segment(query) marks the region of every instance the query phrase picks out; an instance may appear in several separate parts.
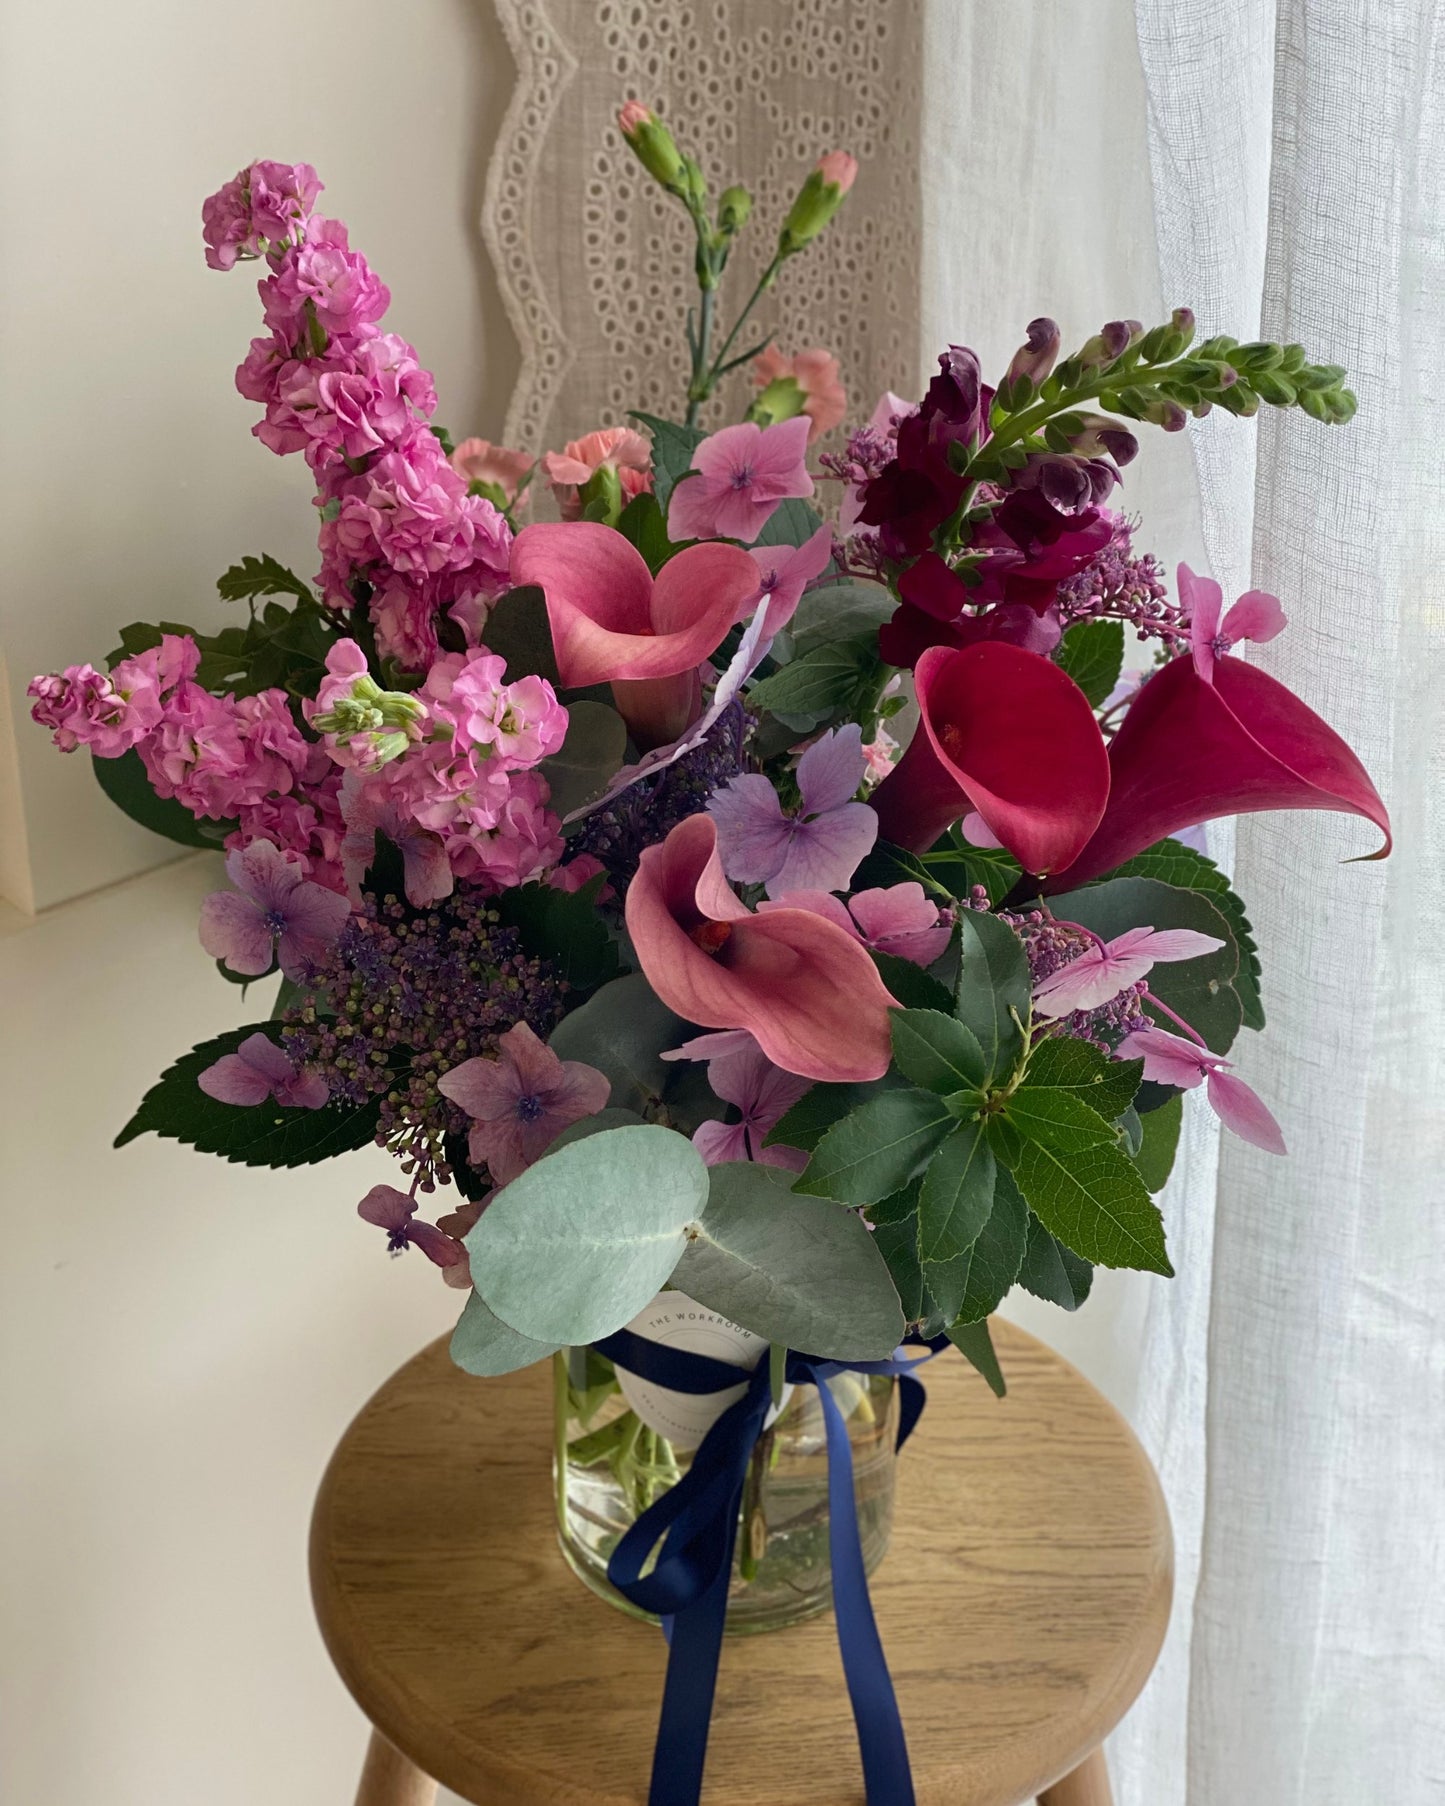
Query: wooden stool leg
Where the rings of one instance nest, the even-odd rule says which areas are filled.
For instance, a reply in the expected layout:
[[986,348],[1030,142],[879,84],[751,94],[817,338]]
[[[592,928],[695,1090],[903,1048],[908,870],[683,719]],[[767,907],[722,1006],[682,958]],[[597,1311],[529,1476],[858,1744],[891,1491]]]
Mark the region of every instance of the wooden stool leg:
[[1103,1750],[1098,1748],[1077,1768],[1039,1796],[1038,1806],[1113,1806],[1113,1796]]
[[424,1774],[373,1728],[356,1797],[355,1806],[435,1806],[439,1785]]

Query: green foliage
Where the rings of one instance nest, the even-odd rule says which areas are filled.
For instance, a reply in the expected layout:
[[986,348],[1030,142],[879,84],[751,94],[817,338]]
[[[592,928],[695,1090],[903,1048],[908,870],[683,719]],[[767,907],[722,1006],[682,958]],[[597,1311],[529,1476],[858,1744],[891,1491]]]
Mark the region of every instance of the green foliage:
[[774,509],[754,543],[758,546],[801,546],[817,532],[822,523],[818,512],[805,501],[798,498],[786,498]]
[[[1141,923],[1160,929],[1191,929],[1224,942],[1219,950],[1187,961],[1156,965],[1147,978],[1150,990],[1197,1031],[1214,1053],[1226,1054],[1241,1027],[1242,1007],[1234,982],[1240,964],[1229,922],[1211,897],[1148,877],[1119,877],[1049,899],[1056,918],[1081,923],[1106,941]],[[1164,1018],[1160,1026],[1177,1033],[1177,1025]]]
[[570,703],[568,726],[562,748],[540,762],[538,769],[551,789],[551,806],[559,815],[567,815],[602,791],[624,761],[627,735],[625,723],[613,708],[599,702],[580,700]]
[[1164,839],[1108,874],[1112,879],[1132,876],[1152,878],[1173,886],[1203,893],[1226,917],[1239,954],[1240,965],[1233,982],[1242,1006],[1244,1025],[1259,1031],[1266,1026],[1260,993],[1261,968],[1257,947],[1244,905],[1214,861],[1175,839]]
[[1080,1099],[1099,1115],[1112,1122],[1133,1103],[1143,1071],[1143,1061],[1114,1061],[1088,1042],[1055,1034],[1037,1044],[1030,1058],[1026,1086],[1031,1091],[1047,1090],[1068,1092]]
[[835,1360],[886,1359],[902,1336],[905,1321],[886,1261],[861,1219],[819,1198],[799,1196],[786,1190],[787,1174],[752,1162],[725,1163],[711,1168],[711,1190],[701,1220],[689,1230],[687,1245],[674,1275],[675,1283],[690,1296],[775,1343]]
[[956,827],[931,851],[920,856],[880,840],[861,864],[854,880],[856,888],[883,887],[910,880],[921,884],[928,895],[941,902],[967,898],[976,885],[983,885],[994,907],[1014,888],[1022,872],[1018,863],[1005,849],[976,849],[966,842]]
[[[974,1120],[960,1124],[940,1147],[927,1168],[919,1193],[918,1232],[920,1256],[927,1267],[947,1265],[968,1254],[989,1222],[994,1208],[997,1165],[982,1122]],[[946,1309],[949,1303],[944,1286],[934,1282],[933,1290]]]
[[705,435],[700,429],[666,421],[646,413],[634,411],[630,415],[648,429],[652,436],[653,489],[659,509],[665,514],[668,507],[672,490],[678,480],[692,469],[693,453]]
[[149,1131],[235,1162],[252,1166],[291,1167],[307,1165],[362,1147],[375,1138],[378,1109],[376,1101],[357,1109],[332,1103],[316,1110],[283,1107],[271,1100],[256,1106],[227,1105],[207,1095],[196,1083],[200,1073],[258,1031],[279,1042],[279,1037],[270,1021],[236,1027],[197,1046],[167,1069],[145,1095],[137,1111],[115,1139],[116,1148]]
[[890,593],[879,585],[847,580],[815,586],[805,592],[786,630],[787,642],[781,649],[774,641],[774,656],[782,649],[795,659],[825,644],[856,640],[875,634],[890,617],[896,605]]
[[752,686],[748,694],[749,706],[790,719],[803,717],[826,719],[847,707],[877,663],[876,647],[861,637],[852,641],[823,643]]
[[956,1323],[949,1326],[947,1333],[950,1341],[980,1374],[997,1397],[1005,1397],[1006,1385],[994,1350],[987,1320],[974,1323]]
[[1162,1106],[1143,1115],[1140,1119],[1142,1134],[1140,1146],[1132,1157],[1148,1192],[1157,1193],[1163,1189],[1171,1173],[1176,1155],[1182,1120],[1182,1093],[1175,1091]]
[[1123,622],[1111,620],[1077,622],[1068,629],[1053,656],[1055,661],[1078,685],[1093,708],[1099,708],[1119,680],[1124,658],[1125,638]]
[[897,1010],[890,1013],[894,1061],[903,1074],[915,1085],[943,1096],[982,1087],[989,1076],[984,1054],[974,1033],[963,1023],[935,1008]]
[[918,1251],[916,1219],[910,1215],[903,1220],[880,1223],[873,1233],[873,1241],[888,1267],[906,1322],[916,1324],[937,1308],[926,1285]]
[[218,591],[223,600],[245,600],[260,596],[289,595],[306,604],[315,605],[315,598],[309,585],[288,568],[269,555],[247,555],[237,564],[230,567],[217,581]]
[[612,1085],[610,1104],[641,1112],[656,1105],[684,1069],[683,1063],[663,1061],[661,1054],[687,1037],[689,1027],[659,1000],[643,974],[634,973],[613,980],[561,1020],[550,1037],[550,1046],[562,1059],[583,1061],[603,1072]]
[[985,1074],[992,1081],[1012,1071],[1020,1059],[1025,1029],[1031,1014],[1031,981],[1026,954],[1019,938],[1011,927],[994,915],[964,908],[958,912],[959,972],[957,980],[955,1014],[974,1034],[983,1052]]
[[956,1327],[982,1321],[997,1307],[1014,1283],[1023,1262],[1027,1238],[1028,1210],[1007,1170],[997,1168],[991,1207],[979,1233],[965,1251],[948,1261],[924,1262],[925,1279],[950,1325]]
[[905,1008],[951,1012],[952,998],[950,990],[927,970],[902,957],[872,949],[871,955],[886,987],[899,1004]]
[[236,827],[236,821],[200,821],[175,798],[163,799],[155,793],[138,752],[133,747],[114,759],[91,758],[95,778],[109,799],[130,818],[155,833],[183,846],[215,850]]
[[512,682],[526,675],[540,675],[560,691],[561,686],[543,590],[536,586],[525,586],[508,591],[494,603],[487,616],[486,643],[488,650],[505,661],[507,679]]
[[1093,1267],[1074,1253],[1049,1232],[1032,1213],[1028,1222],[1027,1245],[1022,1265],[1017,1275],[1018,1283],[1035,1296],[1071,1312],[1079,1308],[1088,1296],[1092,1285]]
[[617,528],[642,555],[654,576],[678,549],[668,538],[665,516],[656,496],[650,492],[643,492],[632,499],[623,510],[617,522]]
[[682,1255],[688,1228],[699,1219],[708,1196],[708,1171],[686,1137],[656,1125],[616,1127],[551,1151],[498,1193],[466,1238],[476,1287],[489,1309],[510,1327],[537,1342],[563,1345],[593,1342],[622,1326],[660,1290]]
[[538,1342],[520,1334],[495,1315],[473,1290],[452,1334],[449,1352],[454,1363],[468,1373],[483,1377],[499,1376],[533,1364],[555,1352],[560,1344]]
[[[767,1137],[768,1142],[795,1147],[811,1152],[816,1148],[826,1131],[853,1111],[877,1096],[881,1087],[889,1084],[886,1078],[878,1084],[817,1082],[785,1113]],[[895,1088],[902,1083],[894,1080]]]
[[502,922],[517,929],[526,951],[554,962],[575,993],[586,996],[617,975],[619,961],[616,947],[595,907],[597,894],[606,876],[600,873],[573,894],[536,882],[502,892],[493,903]]
[[869,1205],[899,1190],[924,1166],[956,1122],[946,1102],[930,1093],[908,1089],[883,1092],[829,1128],[819,1141],[806,1170],[797,1183],[796,1190],[854,1205]]

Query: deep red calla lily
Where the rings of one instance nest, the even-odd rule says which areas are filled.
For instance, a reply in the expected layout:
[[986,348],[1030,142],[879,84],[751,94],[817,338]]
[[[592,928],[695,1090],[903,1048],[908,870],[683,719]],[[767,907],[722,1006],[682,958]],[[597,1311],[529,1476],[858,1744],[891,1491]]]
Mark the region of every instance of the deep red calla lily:
[[961,815],[975,809],[1029,873],[1057,872],[1077,859],[1101,820],[1109,794],[1109,764],[1105,745],[1086,697],[1069,676],[1049,659],[1004,643],[987,642],[959,650],[935,646],[920,656],[915,675],[921,723],[901,761],[872,796],[883,838],[913,851],[924,851]]
[[515,585],[536,585],[544,592],[559,673],[565,688],[612,683],[616,705],[641,745],[648,747],[678,738],[701,708],[698,668],[718,646],[758,586],[757,565],[742,547],[703,542],[675,554],[654,579],[639,551],[619,532],[594,521],[527,526],[513,543],[510,570]]
[[661,844],[646,849],[627,893],[625,921],[642,969],[656,994],[677,1014],[708,1029],[747,1029],[776,1066],[816,1081],[861,1082],[881,1078],[891,1059],[889,1011],[895,1004],[862,944],[824,917],[804,908],[776,907],[755,916],[727,885],[717,853],[715,824],[701,813],[679,823]]
[[1213,682],[1203,681],[1188,657],[1174,659],[1148,681],[1131,707],[1110,748],[1111,790],[1102,822],[1073,865],[1056,871],[1049,888],[1072,888],[1107,871],[1166,836],[1209,819],[1276,809],[1317,809],[1359,814],[1374,823],[1385,834],[1385,845],[1370,857],[1384,857],[1391,845],[1388,812],[1358,758],[1334,730],[1277,680],[1236,658],[1221,659],[1213,666]]

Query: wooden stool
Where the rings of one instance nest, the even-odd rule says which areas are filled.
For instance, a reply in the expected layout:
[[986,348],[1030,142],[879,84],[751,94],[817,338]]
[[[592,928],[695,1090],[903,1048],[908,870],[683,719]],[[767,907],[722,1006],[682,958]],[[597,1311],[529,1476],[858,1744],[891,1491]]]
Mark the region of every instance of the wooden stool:
[[[405,1365],[361,1411],[336,1450],[319,1492],[310,1539],[313,1594],[322,1632],[342,1678],[375,1728],[357,1806],[430,1806],[436,1778],[475,1806],[644,1806],[666,1655],[662,1634],[597,1600],[566,1567],[556,1545],[551,1477],[552,1397],[549,1363],[496,1381],[470,1378],[453,1367],[440,1340]],[[901,1461],[892,1551],[872,1580],[872,1595],[909,1742],[919,1806],[1016,1806],[1039,1795],[1046,1806],[1110,1806],[1110,1789],[1099,1746],[1143,1687],[1164,1636],[1171,1595],[1171,1537],[1165,1506],[1151,1466],[1123,1420],[1079,1374],[1036,1339],[998,1319],[993,1328],[1010,1395],[998,1402],[961,1358],[947,1352],[926,1369],[929,1406]],[[830,1614],[780,1632],[725,1640],[703,1799],[719,1806],[862,1806],[857,1748]]]

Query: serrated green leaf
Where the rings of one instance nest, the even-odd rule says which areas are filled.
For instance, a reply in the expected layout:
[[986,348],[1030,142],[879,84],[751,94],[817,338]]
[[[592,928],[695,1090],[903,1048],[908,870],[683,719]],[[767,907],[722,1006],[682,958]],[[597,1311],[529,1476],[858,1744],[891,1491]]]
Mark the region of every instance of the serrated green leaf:
[[983,1053],[974,1034],[965,1024],[937,1009],[909,1009],[889,1012],[894,1059],[902,1073],[915,1085],[943,1096],[983,1087],[987,1075]]
[[536,1341],[571,1346],[593,1342],[622,1326],[662,1288],[683,1252],[688,1226],[700,1219],[708,1194],[708,1170],[687,1137],[657,1125],[616,1127],[548,1152],[498,1193],[465,1238],[475,1285],[489,1309],[511,1328]]
[[674,484],[692,468],[693,453],[705,435],[702,430],[667,421],[643,412],[632,411],[631,417],[644,425],[652,435],[653,491],[660,509],[665,516]]
[[877,658],[874,649],[861,641],[856,641],[822,645],[752,686],[748,693],[749,707],[784,716],[823,716],[842,707],[853,697],[865,672]]
[[[967,1122],[955,1130],[936,1152],[923,1177],[919,1199],[919,1253],[926,1265],[952,1263],[969,1251],[987,1224],[994,1206],[997,1167],[982,1122]],[[935,1293],[946,1310],[949,1300],[935,1284]]]
[[1153,1194],[1163,1189],[1171,1173],[1176,1155],[1182,1120],[1182,1093],[1176,1092],[1164,1105],[1141,1116],[1142,1141],[1134,1162],[1147,1189]]
[[788,628],[794,659],[824,644],[861,639],[870,634],[876,636],[879,627],[889,619],[896,606],[895,600],[885,588],[875,584],[845,581],[818,585],[804,592]]
[[1091,1044],[1072,1037],[1053,1034],[1037,1044],[1032,1053],[1020,1092],[1047,1089],[1067,1092],[1078,1097],[1101,1117],[1112,1122],[1132,1103],[1143,1074],[1143,1061],[1114,1061]]
[[1131,1268],[1173,1274],[1165,1249],[1163,1222],[1135,1167],[1118,1146],[1112,1126],[1069,1093],[1043,1090],[1030,1094],[1016,1093],[1008,1108],[1008,1119],[1022,1140],[1012,1155],[1012,1173],[1028,1204],[1047,1229],[1075,1253],[1097,1265]]
[[900,1302],[903,1316],[908,1323],[919,1322],[933,1306],[924,1281],[923,1272],[917,1249],[916,1223],[910,1219],[878,1225],[873,1236],[874,1243],[885,1260]]
[[856,1205],[868,1205],[901,1189],[925,1163],[956,1123],[946,1103],[928,1092],[906,1089],[885,1092],[832,1126],[819,1141],[806,1170],[795,1186],[798,1191]]
[[[1229,923],[1212,897],[1145,877],[1113,878],[1048,900],[1056,919],[1080,923],[1107,941],[1130,928],[1146,925],[1158,929],[1191,929],[1224,942],[1218,950],[1186,961],[1157,964],[1148,975],[1148,988],[1201,1035],[1213,1052],[1227,1053],[1242,1023],[1242,1007],[1234,982],[1240,963]],[[1177,1024],[1161,1017],[1161,1026],[1177,1034]]]
[[854,888],[883,887],[902,882],[918,882],[936,901],[954,901],[969,897],[975,886],[984,885],[991,905],[996,905],[1016,884],[1022,872],[1018,862],[1003,849],[974,849],[955,828],[938,848],[919,856],[886,842],[878,842],[859,867],[854,880]]
[[769,1166],[740,1161],[711,1168],[711,1190],[700,1220],[689,1229],[686,1247],[673,1276],[677,1286],[695,1300],[775,1343],[839,1361],[885,1359],[901,1339],[905,1321],[886,1261],[864,1222],[821,1198],[800,1196],[786,1189],[788,1176]]
[[527,951],[553,962],[575,992],[586,995],[617,975],[619,961],[616,947],[596,909],[596,896],[606,876],[600,873],[573,894],[536,882],[501,892],[491,903],[504,923],[517,929]]
[[975,1323],[955,1323],[949,1326],[946,1332],[950,1341],[979,1373],[996,1396],[1002,1399],[1006,1394],[1006,1384],[993,1346],[988,1324],[986,1320]]
[[871,949],[872,958],[887,988],[901,1006],[911,1009],[934,1010],[948,1014],[952,1009],[953,1000],[949,989],[925,969],[902,957]]
[[1092,1285],[1093,1267],[1052,1235],[1034,1215],[1030,1214],[1025,1256],[1016,1281],[1035,1296],[1071,1312],[1079,1308],[1088,1297]]
[[270,1101],[256,1106],[227,1105],[203,1092],[197,1082],[200,1073],[257,1032],[280,1041],[270,1021],[240,1026],[201,1044],[175,1062],[147,1092],[136,1112],[113,1143],[119,1148],[147,1131],[217,1154],[231,1162],[254,1166],[289,1167],[308,1165],[363,1146],[375,1139],[379,1103],[373,1102],[359,1109],[330,1103],[318,1110],[287,1108]]
[[223,600],[237,600],[263,596],[289,594],[306,603],[314,603],[315,599],[310,586],[287,567],[269,555],[248,555],[227,570],[217,581],[218,591]]
[[822,523],[818,512],[801,498],[785,498],[772,512],[754,543],[757,547],[776,546],[800,547],[817,532]]
[[947,1261],[924,1260],[924,1279],[952,1324],[966,1324],[983,1320],[991,1313],[1013,1285],[1023,1261],[1027,1237],[1028,1210],[1006,1168],[997,1167],[988,1215],[969,1248]]
[[1093,708],[1099,708],[1119,680],[1124,658],[1125,639],[1123,622],[1110,620],[1078,622],[1067,630],[1053,656],[1054,660],[1078,685]]
[[895,1224],[906,1220],[912,1222],[915,1241],[917,1234],[917,1213],[923,1175],[915,1175],[907,1186],[867,1207],[865,1213],[867,1220],[876,1225]]
[[1030,1020],[1031,984],[1027,957],[1017,933],[996,915],[962,908],[957,915],[960,958],[954,1013],[974,1034],[983,1052],[986,1072],[991,1081],[1001,1081],[1013,1072],[1023,1051],[1023,1025]]
[[179,801],[157,797],[138,753],[132,747],[115,759],[92,758],[92,768],[98,784],[112,802],[129,817],[151,831],[180,845],[213,850],[238,826],[234,821],[200,822]]
[[1174,839],[1164,839],[1107,875],[1111,878],[1133,876],[1153,878],[1170,885],[1202,892],[1220,909],[1228,921],[1239,952],[1240,964],[1234,982],[1242,1007],[1244,1025],[1258,1031],[1264,1028],[1265,1020],[1260,991],[1261,967],[1257,947],[1244,905],[1214,860]]

